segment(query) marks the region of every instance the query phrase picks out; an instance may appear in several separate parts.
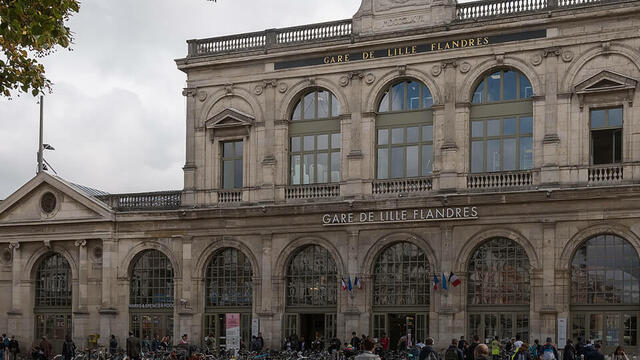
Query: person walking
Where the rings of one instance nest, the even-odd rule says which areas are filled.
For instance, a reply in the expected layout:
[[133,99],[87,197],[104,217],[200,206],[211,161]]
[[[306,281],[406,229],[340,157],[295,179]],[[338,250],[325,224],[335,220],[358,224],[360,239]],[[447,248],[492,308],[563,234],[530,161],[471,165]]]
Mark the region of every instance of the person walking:
[[491,342],[491,353],[493,360],[499,360],[500,358],[500,352],[502,347],[500,343],[499,338],[500,337],[496,336],[495,337]]
[[140,339],[135,336],[133,332],[129,332],[129,336],[126,341],[126,348],[127,356],[128,356],[130,360],[140,360],[141,352],[141,346]]
[[389,350],[390,339],[387,335],[386,333],[383,333],[381,338],[380,339],[380,344],[383,350],[386,352]]
[[564,360],[575,360],[576,358],[576,348],[575,348],[571,339],[567,339],[567,342],[564,348],[564,352],[563,357]]
[[261,352],[264,348],[264,339],[261,332],[259,332],[257,337],[258,345],[258,351]]
[[63,360],[70,360],[74,358],[76,350],[76,347],[69,334],[65,335],[65,340],[63,344],[62,351],[62,356]]
[[542,349],[541,356],[542,360],[559,360],[558,353],[556,348],[552,343],[552,339],[549,337],[547,337],[546,342],[542,347]]
[[535,339],[533,344],[529,346],[529,352],[531,356],[532,359],[539,360],[541,353],[541,347],[538,339]]
[[380,356],[377,355],[373,353],[373,351],[375,347],[375,343],[372,338],[367,338],[363,341],[362,342],[363,352],[355,357],[355,360],[381,360]]
[[20,352],[20,348],[19,343],[15,335],[13,335],[10,340],[7,346],[7,348],[9,352],[9,359],[7,360],[17,360],[17,356]]
[[419,360],[440,360],[438,354],[433,348],[434,341],[432,338],[428,338],[427,337],[425,346],[421,349],[419,356]]
[[601,345],[599,342],[594,345],[593,350],[585,353],[585,360],[605,360],[604,354],[602,353],[601,349]]
[[352,337],[350,341],[350,343],[356,351],[360,349],[360,345],[361,341],[356,332],[354,330],[352,333]]
[[624,350],[622,346],[618,346],[612,356],[612,360],[630,360],[624,351]]
[[525,341],[521,341],[519,347],[515,349],[515,351],[511,358],[513,360],[533,360],[528,350],[528,345]]
[[451,345],[447,348],[444,354],[444,360],[464,360],[464,355],[462,351],[458,347],[458,339],[453,338],[455,339],[452,339]]
[[[468,360],[476,360],[475,357],[475,349],[479,344],[479,336],[474,334],[472,343],[468,346],[467,351],[465,355],[465,359]],[[488,358],[488,354],[487,352],[487,356]]]
[[113,356],[115,356],[117,352],[118,348],[118,343],[116,339],[115,335],[111,335],[109,345],[109,353]]
[[43,353],[43,357],[48,360],[52,358],[53,356],[53,348],[51,344],[44,335],[41,339],[39,346],[41,350]]

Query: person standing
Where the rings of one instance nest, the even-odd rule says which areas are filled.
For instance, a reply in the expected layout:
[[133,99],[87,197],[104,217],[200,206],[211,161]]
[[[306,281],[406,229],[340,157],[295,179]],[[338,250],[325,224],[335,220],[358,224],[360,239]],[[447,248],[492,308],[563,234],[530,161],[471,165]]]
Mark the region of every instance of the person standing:
[[43,336],[39,345],[41,350],[42,350],[44,359],[50,360],[53,356],[53,349],[51,343],[47,340],[46,336]]
[[352,333],[352,337],[350,341],[350,343],[356,351],[360,349],[360,345],[361,341],[356,332],[354,330]]
[[264,348],[264,339],[261,332],[259,332],[257,337],[258,345],[258,351],[261,352]]
[[4,340],[6,336],[6,334],[2,334],[0,337],[0,360],[3,360],[4,358],[5,347]]
[[458,343],[458,347],[464,354],[465,346],[465,341],[464,336],[460,336],[460,339]]
[[[475,348],[473,353],[474,359],[479,360],[489,360],[489,349],[487,345],[483,344],[478,344]],[[475,339],[477,336],[473,338]]]
[[522,339],[521,341],[521,337],[518,333],[518,335],[516,335],[514,343],[514,349],[519,349],[523,343]]
[[62,351],[62,356],[63,360],[71,360],[75,356],[76,348],[76,347],[69,334],[65,335],[65,340],[63,344]]
[[501,346],[498,336],[494,336],[496,337],[491,341],[491,353],[493,360],[499,360],[500,356]]
[[439,360],[439,358],[438,354],[433,348],[434,340],[431,338],[427,338],[426,343],[426,344],[422,349],[420,352],[419,356],[419,360]]
[[382,347],[382,348],[386,353],[389,349],[390,339],[385,332],[384,334],[383,332],[381,339],[380,338],[380,343]]
[[479,336],[474,334],[472,343],[468,346],[465,358],[467,360],[475,360],[475,349],[479,344]]
[[451,345],[448,347],[444,354],[444,360],[464,360],[464,356],[462,351],[458,348],[458,340],[456,339],[452,339]]
[[528,350],[528,344],[525,342],[520,341],[520,346],[515,350],[515,351],[512,357],[511,356],[512,360],[533,360],[535,359],[531,359],[531,356]]
[[546,342],[542,347],[542,360],[559,360],[558,353],[556,347],[552,344],[552,340],[549,336],[546,340]]
[[541,347],[538,339],[535,339],[533,344],[529,347],[529,352],[532,358],[533,359],[537,360],[540,358],[541,352]]
[[564,360],[575,360],[576,358],[576,348],[575,348],[571,339],[567,339],[567,342],[564,348],[564,352],[563,357]]
[[112,356],[115,356],[117,352],[118,346],[118,344],[115,335],[111,335],[109,345],[109,351]]
[[355,357],[355,360],[380,360],[379,356],[375,354],[373,354],[373,351],[375,347],[375,342],[370,338],[366,338],[362,343],[363,348],[363,352]]
[[612,357],[612,360],[629,360],[629,359],[625,352],[622,346],[618,346],[615,351]]
[[141,351],[141,346],[140,339],[135,336],[133,332],[129,332],[129,338],[127,338],[126,343],[126,348],[127,356],[128,356],[130,360],[138,360],[140,359]]
[[19,343],[15,335],[13,335],[10,340],[7,346],[7,348],[9,352],[9,359],[7,360],[17,360],[17,356],[20,352],[20,348]]
[[605,360],[604,354],[602,353],[601,348],[601,344],[597,342],[594,346],[594,350],[589,352],[585,355],[585,360]]

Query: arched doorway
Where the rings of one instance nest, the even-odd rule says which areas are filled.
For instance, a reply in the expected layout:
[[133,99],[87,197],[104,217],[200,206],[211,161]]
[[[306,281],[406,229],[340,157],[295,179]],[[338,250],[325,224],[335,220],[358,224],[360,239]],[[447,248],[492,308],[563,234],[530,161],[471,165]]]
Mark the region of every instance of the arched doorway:
[[41,261],[36,271],[34,312],[35,318],[35,338],[39,339],[43,336],[47,336],[53,346],[56,353],[60,353],[66,335],[72,335],[72,276],[70,266],[64,256],[58,253],[48,253]]
[[331,255],[324,247],[317,245],[308,245],[298,250],[288,264],[286,276],[286,309],[284,325],[284,337],[295,335],[312,341],[318,336],[328,339],[333,339],[336,335],[337,292],[338,284],[336,263]]
[[376,258],[373,271],[373,312],[372,333],[374,338],[381,338],[385,333],[390,337],[390,349],[396,349],[399,339],[403,336],[410,334],[414,343],[418,340],[424,341],[428,335],[430,302],[430,283],[431,268],[426,254],[417,246],[409,242],[398,242],[384,249]]
[[622,345],[628,353],[638,351],[638,317],[640,313],[640,260],[635,249],[627,240],[612,234],[601,234],[588,239],[578,247],[571,261],[571,299],[570,338],[575,339],[582,337],[593,341],[602,340],[604,353],[611,353],[617,345]]
[[145,250],[135,258],[131,271],[129,308],[130,312],[130,330],[141,339],[153,339],[156,335],[160,337],[173,334],[174,308],[174,272],[170,261],[166,255],[157,250]]
[[501,339],[511,338],[518,335],[523,339],[529,339],[530,273],[530,264],[529,259],[523,247],[511,239],[505,238],[494,238],[485,242],[476,249],[468,263],[467,274],[467,299],[468,321],[467,334],[469,338],[477,334],[482,342],[497,336]]
[[240,332],[242,340],[246,345],[250,344],[251,336],[252,303],[253,295],[253,273],[250,261],[241,251],[233,248],[225,248],[216,252],[211,258],[207,266],[205,276],[205,300],[204,331],[203,336],[212,336],[215,350],[226,345],[226,314],[240,314]]

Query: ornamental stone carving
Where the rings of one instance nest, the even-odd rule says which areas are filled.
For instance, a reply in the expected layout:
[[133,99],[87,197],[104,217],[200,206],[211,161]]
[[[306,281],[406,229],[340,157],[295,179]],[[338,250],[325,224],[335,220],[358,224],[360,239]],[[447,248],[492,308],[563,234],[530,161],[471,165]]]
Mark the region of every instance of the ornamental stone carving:
[[285,93],[288,89],[288,85],[286,83],[282,82],[281,81],[278,85],[278,91],[281,93]]
[[11,241],[9,244],[9,248],[13,250],[14,249],[19,249],[20,247],[20,243],[16,241]]
[[440,75],[442,71],[442,66],[440,65],[433,65],[433,66],[431,70],[431,74],[436,77]]
[[262,85],[256,85],[254,89],[254,93],[259,96],[262,94],[264,89]]
[[531,57],[530,61],[532,65],[537,66],[541,64],[543,59],[541,54],[537,53]]
[[460,72],[464,74],[465,73],[469,72],[471,68],[471,64],[467,62],[463,62],[460,66]]
[[563,61],[566,62],[570,62],[572,61],[574,57],[574,53],[572,51],[566,50],[567,51],[563,51],[561,56]]
[[86,247],[87,243],[87,241],[83,239],[84,240],[79,240],[75,241],[75,246],[78,247]]
[[207,99],[208,95],[207,91],[201,90],[197,92],[198,101],[203,102]]
[[373,84],[375,82],[376,78],[374,74],[370,73],[369,73],[365,75],[365,83],[369,85]]
[[348,76],[344,75],[340,77],[339,82],[340,86],[345,87],[349,84],[350,80],[350,78]]

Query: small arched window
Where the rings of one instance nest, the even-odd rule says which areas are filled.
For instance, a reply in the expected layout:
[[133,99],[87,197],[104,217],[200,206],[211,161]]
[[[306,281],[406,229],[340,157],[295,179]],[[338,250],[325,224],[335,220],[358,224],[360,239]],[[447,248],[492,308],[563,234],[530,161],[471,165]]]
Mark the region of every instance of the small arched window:
[[531,83],[524,74],[512,69],[504,69],[492,73],[481,79],[473,94],[470,118],[470,167],[472,173],[526,170],[533,168],[533,103],[531,99],[533,95]]
[[340,113],[340,104],[336,96],[326,89],[318,88],[304,93],[298,98],[291,117],[292,121],[289,128],[290,141],[289,145],[290,165],[290,185],[304,185],[308,184],[341,182],[341,152],[342,142],[339,117]]
[[429,89],[423,83],[413,80],[404,80],[399,82],[390,84],[385,90],[378,107],[378,114],[376,118],[376,124],[377,136],[376,140],[377,170],[376,175],[377,179],[405,178],[412,177],[430,176],[433,171],[433,116],[431,108],[433,104],[433,98]]

